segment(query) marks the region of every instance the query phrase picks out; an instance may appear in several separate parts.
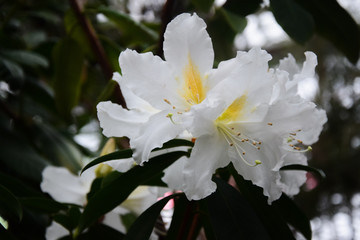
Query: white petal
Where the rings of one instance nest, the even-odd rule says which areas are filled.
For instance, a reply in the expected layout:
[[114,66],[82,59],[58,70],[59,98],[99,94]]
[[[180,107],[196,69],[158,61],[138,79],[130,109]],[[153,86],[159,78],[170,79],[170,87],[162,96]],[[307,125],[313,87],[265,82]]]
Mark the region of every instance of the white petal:
[[125,227],[121,220],[121,216],[115,211],[111,211],[104,216],[103,224],[104,224],[114,229],[123,233],[127,232],[126,231]]
[[[306,177],[306,171],[287,170],[285,171],[281,171],[280,170],[282,191],[289,196],[292,196],[298,194],[300,190],[300,186],[302,186],[305,182],[307,178]],[[298,153],[296,153],[286,152],[283,158],[284,161],[283,166],[295,164],[306,165],[307,165],[307,159],[305,155]]]
[[43,192],[49,193],[53,199],[60,202],[77,204],[83,206],[86,202],[86,195],[89,190],[88,186],[85,185],[79,177],[74,175],[67,169],[63,167],[59,167],[47,166],[42,173],[43,178],[40,186]]
[[[277,199],[281,196],[281,187],[279,184],[280,175],[278,170],[282,164],[282,161],[279,146],[281,143],[281,141],[274,139],[269,139],[262,142],[261,148],[259,151],[257,148],[253,147],[251,143],[245,143],[241,145],[242,149],[247,154],[243,155],[244,160],[242,160],[240,156],[241,152],[237,153],[235,150],[235,146],[231,147],[229,153],[232,161],[237,172],[247,180],[251,180],[253,184],[262,187],[264,195],[268,197],[268,202],[270,203]],[[245,163],[246,160],[249,164],[254,164],[256,160],[260,160],[262,164],[252,167]]]
[[169,23],[164,34],[164,55],[167,62],[172,65],[174,71],[176,76],[181,78],[185,68],[189,63],[189,58],[203,76],[213,67],[214,54],[211,40],[206,30],[206,25],[204,21],[195,14],[192,15],[185,13],[178,16]]
[[141,98],[135,95],[132,91],[126,84],[126,83],[119,73],[115,72],[112,79],[116,81],[119,85],[121,89],[123,95],[128,109],[136,109],[145,112],[156,112],[156,109],[155,109],[147,102]]
[[157,196],[150,191],[148,186],[138,186],[121,205],[122,207],[126,208],[132,212],[133,212],[138,215],[139,215],[157,201]]
[[[213,71],[209,76],[209,85],[216,85],[209,91],[208,96],[210,98],[219,98],[226,102],[227,106],[231,105],[234,100],[244,95],[246,95],[248,102],[252,104],[251,108],[255,107],[263,103],[269,103],[272,96],[273,87],[276,82],[273,72],[268,70],[268,62],[272,57],[265,51],[255,47],[248,52],[238,52],[237,57],[234,59],[219,65],[218,69]],[[216,84],[217,79],[225,79]]]
[[198,200],[206,197],[212,193],[216,190],[216,184],[211,180],[214,173],[217,168],[224,167],[230,163],[229,159],[226,153],[226,149],[228,145],[226,141],[218,134],[212,135],[205,135],[198,138],[197,139],[191,154],[191,157],[186,161],[183,174],[184,174],[184,188],[183,190],[189,200]]
[[141,126],[139,136],[133,139],[130,139],[130,143],[131,147],[135,149],[134,152],[133,157],[137,163],[141,165],[149,159],[150,152],[155,148],[160,147],[166,142],[174,138],[182,132],[184,131],[184,126],[180,123],[174,122],[168,117],[169,111],[162,111],[150,117],[148,121]]
[[157,56],[155,56],[151,53],[144,53],[140,54],[135,51],[127,49],[127,50],[121,53],[119,58],[120,66],[122,70],[123,81],[125,82],[127,87],[131,89],[134,94],[148,102],[156,108],[161,110],[165,109],[169,109],[172,107],[163,100],[166,99],[176,106],[182,106],[183,101],[178,94],[178,84],[168,63]]
[[109,101],[105,102],[101,102],[97,105],[98,117],[100,121],[100,125],[103,130],[103,134],[108,137],[121,137],[126,136],[132,138],[138,135],[139,130],[139,126],[144,123],[148,120],[152,113],[137,111],[139,110],[127,110],[121,107],[120,105],[114,104]]
[[46,240],[57,240],[65,236],[69,235],[69,231],[61,225],[54,221],[53,220],[50,226],[46,228],[46,231],[45,236]]
[[181,157],[181,158],[167,168],[164,172],[165,173],[162,179],[168,186],[170,188],[174,190],[182,190],[183,188],[184,181],[183,172],[185,164],[185,163],[187,159],[186,157]]
[[[290,133],[295,133],[297,134],[296,138],[303,141],[303,144],[310,145],[317,141],[323,127],[327,120],[326,114],[324,110],[316,109],[316,105],[314,103],[305,101],[299,97],[293,97],[295,98],[280,101],[270,107],[267,118],[266,122],[270,122],[274,124],[270,127],[267,129],[287,139]],[[302,130],[299,133],[298,130]]]

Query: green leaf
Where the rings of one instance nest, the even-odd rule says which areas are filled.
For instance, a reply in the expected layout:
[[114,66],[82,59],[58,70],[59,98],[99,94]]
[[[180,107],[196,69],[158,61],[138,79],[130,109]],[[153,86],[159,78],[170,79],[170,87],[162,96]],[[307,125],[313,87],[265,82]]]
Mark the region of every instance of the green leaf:
[[40,55],[36,53],[22,50],[10,50],[4,51],[3,49],[2,54],[9,59],[20,64],[32,67],[40,67],[47,68],[49,64],[47,59]]
[[131,227],[128,232],[124,239],[127,240],[138,240],[149,239],[150,236],[155,224],[156,220],[158,217],[161,211],[170,199],[172,199],[176,197],[184,197],[184,193],[177,193],[172,195],[171,195],[164,198],[155,203],[140,215]]
[[1,63],[5,66],[8,71],[10,72],[11,76],[17,79],[23,79],[24,77],[24,72],[21,66],[15,62],[11,60],[6,59],[2,57],[0,59]]
[[[86,232],[81,234],[76,237],[76,240],[97,240],[101,239],[112,240],[121,240],[126,236],[122,233],[114,229],[113,228],[103,224],[97,224],[93,226]],[[61,240],[73,240],[74,238],[70,236],[65,236],[65,237],[58,239]]]
[[210,217],[217,239],[231,239],[235,236],[239,239],[270,239],[267,232],[256,213],[251,206],[237,190],[219,178],[213,178],[217,185],[217,189],[215,193],[206,198]]
[[98,191],[88,202],[81,217],[78,229],[81,232],[100,217],[122,203],[131,193],[134,189],[140,185],[142,185],[156,176],[182,156],[188,156],[188,152],[176,151],[154,157],[142,166],[136,166],[125,173],[121,175]]
[[232,164],[230,164],[229,169],[240,191],[247,200],[252,206],[261,220],[264,226],[267,230],[269,235],[270,235],[271,239],[289,239],[287,240],[295,239],[292,232],[287,224],[287,223],[274,207],[267,203],[267,198],[263,194],[263,189],[252,184],[251,181],[246,180],[238,174]]
[[84,59],[83,53],[78,43],[74,40],[70,38],[65,38],[58,42],[55,47],[53,52],[54,68],[54,84],[55,100],[59,113],[66,118],[64,119],[71,120],[71,111],[73,107],[77,104],[80,96],[81,84],[81,77]]
[[297,170],[311,172],[313,173],[321,179],[327,178],[324,172],[322,170],[314,168],[309,166],[297,164],[291,164],[293,165],[289,165],[281,167],[280,170],[284,171],[287,170],[294,170],[299,171]]
[[0,226],[0,239],[12,240],[16,240],[15,237],[10,234],[10,232],[7,232],[9,231],[5,229],[1,223]]
[[2,185],[0,185],[0,209],[3,213],[11,218],[16,219],[21,222],[22,216],[22,207],[20,203],[16,197],[5,187]]
[[68,208],[66,205],[62,204],[51,199],[36,197],[29,197],[27,198],[21,198],[19,199],[24,208],[25,208],[38,212],[51,214],[56,213],[62,210],[66,211]]
[[310,240],[312,236],[312,232],[309,218],[298,207],[289,197],[284,194],[283,193],[279,200],[277,200],[273,202],[273,206],[277,208],[285,220],[303,235],[306,239]]
[[[186,226],[183,225],[187,225],[192,224],[184,221],[185,215],[188,214],[187,208],[191,207],[189,206],[190,202],[184,197],[180,197],[182,198],[178,198],[174,199],[174,210],[170,226],[168,230],[166,235],[167,239],[179,239],[179,232],[180,228],[182,230],[182,234],[184,234]],[[190,219],[190,218],[191,217],[187,218]]]
[[71,232],[75,229],[79,222],[79,221],[81,214],[80,210],[78,207],[72,206],[68,211],[66,215],[64,214],[58,214],[53,217],[53,220],[60,224]]
[[233,13],[240,15],[244,17],[248,15],[256,12],[260,7],[260,4],[264,1],[260,0],[227,0],[225,4],[224,3],[223,8]]
[[358,25],[346,10],[342,8],[336,0],[296,0],[298,4],[308,11],[312,16],[315,22],[315,31],[328,40],[338,48],[352,63],[356,63],[359,58],[360,46],[360,34]]
[[[105,155],[102,156],[95,159],[89,163],[82,169],[81,173],[93,166],[94,166],[100,163],[117,159],[122,159],[131,158],[133,153],[134,152],[130,149],[124,149],[126,150],[121,150]],[[194,145],[191,141],[180,139],[173,139],[163,144],[163,147],[154,149],[153,151],[157,151],[165,149],[177,147],[182,146],[186,146],[191,147]]]
[[122,38],[126,41],[130,41],[132,43],[155,43],[158,38],[158,34],[151,29],[142,24],[135,21],[128,15],[103,6],[98,9],[98,13],[102,13],[111,21],[115,23],[118,27],[122,34]]
[[224,9],[223,9],[218,10],[222,13],[225,19],[231,28],[234,32],[235,33],[241,33],[245,28],[247,24],[247,22],[246,18],[243,17],[232,13],[231,12]]
[[312,35],[314,31],[314,21],[312,16],[305,10],[293,0],[270,0],[270,5],[273,13],[276,20],[289,36],[297,42],[303,44],[308,40],[309,40]]
[[113,152],[109,154],[101,156],[95,159],[86,165],[81,171],[82,174],[83,172],[91,167],[96,165],[107,161],[124,159],[131,158],[133,153],[132,149],[124,149],[126,150],[121,150]]
[[214,0],[193,0],[191,1],[194,6],[199,10],[204,12],[208,12],[210,10],[214,3]]

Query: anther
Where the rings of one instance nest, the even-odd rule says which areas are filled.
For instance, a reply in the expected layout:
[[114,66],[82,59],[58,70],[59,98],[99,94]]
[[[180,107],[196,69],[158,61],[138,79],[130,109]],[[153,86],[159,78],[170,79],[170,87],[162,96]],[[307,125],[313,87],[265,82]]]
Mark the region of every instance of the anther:
[[298,143],[302,144],[303,142],[301,140],[297,140]]
[[262,164],[263,163],[259,160],[255,160],[255,166],[258,165]]
[[232,146],[235,144],[231,143],[228,145]]
[[290,133],[290,135],[295,136],[296,136],[296,133]]
[[171,107],[174,109],[177,107],[173,106]]
[[163,101],[170,105],[172,105],[170,101],[166,99],[162,99],[165,100]]
[[258,147],[256,148],[259,150],[262,148]]
[[268,123],[267,124],[267,125],[272,126],[274,124],[270,122]]

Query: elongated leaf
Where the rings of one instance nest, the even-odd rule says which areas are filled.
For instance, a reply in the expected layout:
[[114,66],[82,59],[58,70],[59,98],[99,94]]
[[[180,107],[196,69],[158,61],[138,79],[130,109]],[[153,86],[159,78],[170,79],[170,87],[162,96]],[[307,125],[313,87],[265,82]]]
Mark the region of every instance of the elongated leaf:
[[56,213],[62,210],[67,210],[68,208],[66,205],[62,204],[51,199],[35,197],[31,197],[27,198],[21,198],[19,199],[24,208],[25,208],[42,213],[50,213],[48,214]]
[[[122,159],[131,158],[133,153],[134,152],[130,149],[125,149],[127,150],[121,150],[102,156],[95,159],[89,163],[82,169],[81,173],[93,166],[104,162],[113,160],[118,159]],[[191,147],[194,145],[191,141],[180,139],[174,139],[164,143],[163,147],[154,149],[153,151],[157,151],[165,149],[177,147],[182,146],[186,146]]]
[[0,239],[13,240],[15,240],[15,237],[13,237],[0,223]]
[[237,190],[219,178],[213,178],[217,185],[217,191],[208,197],[207,196],[208,209],[214,230],[218,239],[270,239],[268,234],[252,206],[244,198]]
[[208,12],[210,10],[214,3],[214,0],[193,0],[191,1],[194,6],[201,11],[206,12]]
[[249,181],[245,180],[237,173],[232,164],[230,164],[229,167],[231,173],[235,180],[238,187],[240,191],[248,201],[252,205],[272,239],[289,239],[287,240],[295,239],[289,227],[282,217],[275,208],[267,203],[267,198],[263,195],[263,191],[261,188],[254,185]]
[[94,166],[100,163],[117,159],[124,159],[131,158],[133,153],[132,149],[124,149],[126,150],[121,150],[105,155],[102,156],[95,159],[86,165],[81,171],[81,173],[93,166]]
[[288,35],[297,42],[302,44],[309,40],[312,35],[314,31],[314,21],[312,16],[305,10],[293,0],[270,0],[270,5],[275,18]]
[[312,16],[315,22],[315,31],[328,40],[338,48],[351,62],[356,63],[359,58],[360,46],[360,35],[359,28],[357,24],[347,11],[342,8],[336,0],[296,0],[298,4],[308,11]]
[[0,210],[10,217],[19,220],[17,221],[21,221],[22,217],[22,207],[20,203],[16,197],[6,188],[2,185],[0,185]]
[[12,76],[13,77],[17,79],[23,79],[24,77],[24,72],[21,66],[17,63],[11,60],[6,59],[2,57],[1,56],[0,61],[4,66],[5,66]]
[[309,218],[307,218],[303,211],[301,211],[295,203],[288,197],[284,194],[283,194],[280,199],[277,200],[273,202],[273,206],[277,208],[286,221],[301,233],[302,233],[305,238],[309,240],[310,240],[312,236],[312,232]]
[[130,228],[127,234],[124,239],[127,240],[138,240],[149,239],[150,236],[155,224],[156,220],[159,215],[161,210],[162,210],[169,200],[178,197],[184,197],[184,193],[178,193],[166,197],[160,200],[154,204],[141,214],[133,224]]
[[310,172],[314,173],[317,176],[321,179],[324,179],[326,176],[324,172],[322,170],[314,168],[309,166],[297,164],[293,164],[291,165],[283,166],[280,170],[284,171],[289,170],[298,170]]
[[58,110],[62,116],[64,116],[67,120],[71,120],[71,111],[73,107],[77,104],[80,94],[81,80],[81,76],[84,58],[83,53],[80,46],[76,41],[69,38],[66,38],[58,42],[53,52],[54,66],[54,82],[55,100]]
[[227,0],[225,4],[224,3],[223,8],[229,11],[234,13],[245,17],[246,16],[255,12],[260,8],[260,4],[262,3],[262,0]]
[[136,166],[109,183],[97,192],[88,202],[81,217],[78,229],[81,232],[100,217],[120,204],[129,196],[134,189],[150,180],[155,176],[156,176],[182,156],[188,156],[188,152],[176,151],[157,156],[153,158],[142,166]]
[[187,200],[188,199],[183,197],[181,198],[174,199],[174,210],[169,230],[168,229],[166,237],[169,239],[177,239],[178,236],[179,238],[179,230],[181,229],[185,229],[185,226],[181,226],[187,222],[184,221],[185,215],[187,213],[186,209],[189,207],[189,203],[191,203]]
[[140,23],[136,22],[128,15],[114,10],[110,8],[104,7],[103,6],[98,9],[98,12],[104,14],[108,19],[116,24],[119,28],[123,35],[123,38],[134,43],[153,43],[157,41],[158,37],[157,33],[151,29]]
[[7,51],[2,51],[2,54],[13,61],[18,63],[21,64],[33,67],[43,67],[45,68],[49,66],[48,60],[44,57],[36,53],[22,50],[5,50]]

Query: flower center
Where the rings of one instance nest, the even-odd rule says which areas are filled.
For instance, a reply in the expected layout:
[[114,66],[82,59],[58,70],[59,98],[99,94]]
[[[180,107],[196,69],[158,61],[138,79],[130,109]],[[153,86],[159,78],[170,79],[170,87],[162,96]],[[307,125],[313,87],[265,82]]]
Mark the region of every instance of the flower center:
[[242,95],[241,97],[236,99],[217,119],[216,122],[227,123],[228,123],[240,120],[243,117],[244,113],[244,109],[246,102],[247,104],[247,99],[246,95]]
[[246,152],[245,150],[245,146],[248,145],[258,150],[262,149],[261,148],[262,141],[257,141],[239,132],[236,132],[234,128],[230,128],[225,125],[222,123],[218,123],[217,126],[218,130],[222,133],[229,146],[234,148],[235,151],[242,161],[249,166],[253,167],[258,165],[262,163],[260,160],[255,160],[253,165],[245,159]]
[[198,69],[196,65],[194,65],[192,61],[190,55],[188,58],[188,64],[184,69],[184,95],[183,95],[187,102],[191,105],[198,104],[203,101],[206,96],[206,91],[205,93],[199,70]]

